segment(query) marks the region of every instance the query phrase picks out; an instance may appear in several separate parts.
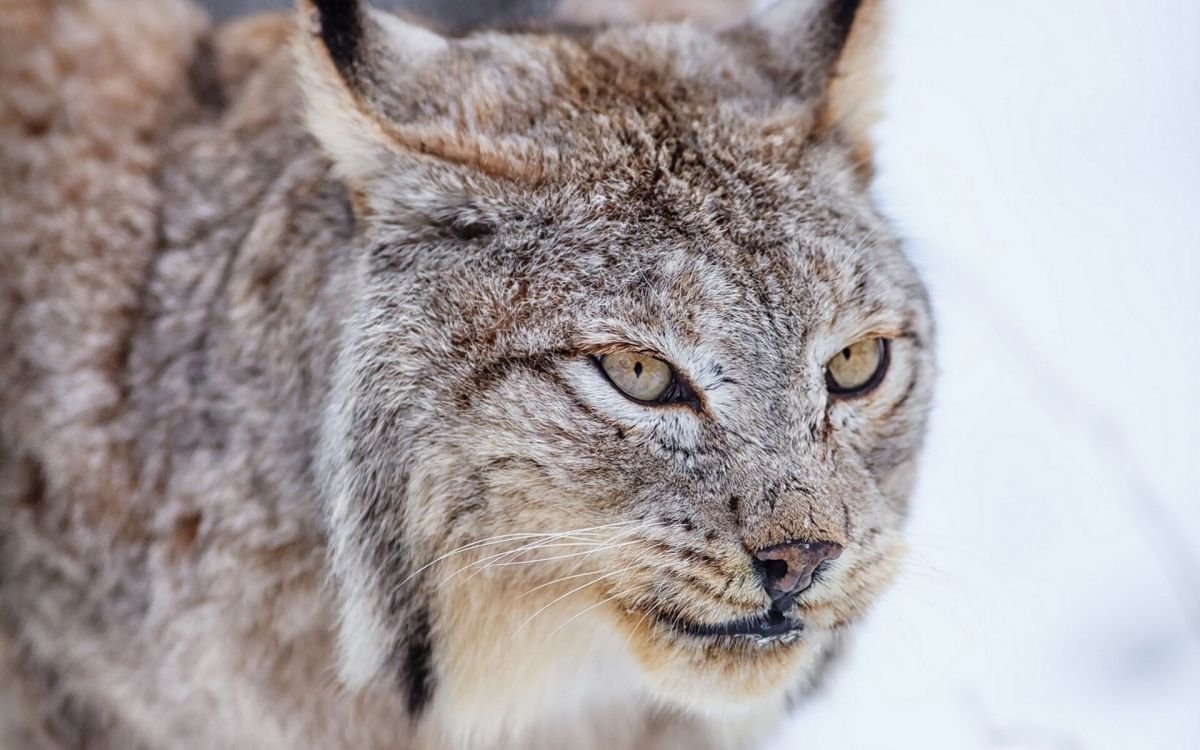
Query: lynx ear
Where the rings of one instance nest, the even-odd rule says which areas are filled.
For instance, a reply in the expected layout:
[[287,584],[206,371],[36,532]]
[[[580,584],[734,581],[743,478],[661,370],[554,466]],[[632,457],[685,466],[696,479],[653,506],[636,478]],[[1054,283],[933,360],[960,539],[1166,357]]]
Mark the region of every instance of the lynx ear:
[[295,45],[301,84],[307,107],[306,113],[309,129],[333,159],[344,176],[352,180],[366,177],[388,161],[391,154],[404,145],[385,116],[372,80],[418,68],[436,58],[449,42],[433,32],[395,20],[386,30],[379,20],[382,15],[365,9],[357,3],[340,0],[299,0],[304,23]]
[[887,83],[883,68],[885,30],[887,19],[882,0],[865,0],[860,5],[829,82],[826,105],[823,110],[824,126],[839,128],[853,144],[863,175],[869,177],[872,151],[869,131],[880,120],[880,109]]
[[884,20],[881,0],[777,0],[773,5],[743,26],[730,32],[752,51],[763,71],[773,79],[783,94],[814,102],[818,107],[818,127],[826,129],[836,128],[849,140],[859,155],[863,170],[869,171],[870,154],[869,129],[877,119],[877,109],[884,87],[879,63],[882,55],[881,39]]
[[[405,169],[397,169],[401,161],[415,180],[421,172],[440,165],[437,179],[422,178],[426,191],[440,183],[448,186],[468,174],[505,178],[528,177],[531,171],[529,153],[497,127],[495,92],[506,90],[499,80],[505,73],[503,59],[489,59],[488,42],[476,40],[470,49],[458,49],[462,43],[351,0],[298,0],[304,23],[295,45],[309,128],[332,158],[344,178],[355,186],[386,176],[395,187]],[[532,107],[542,98],[528,91],[525,101]]]

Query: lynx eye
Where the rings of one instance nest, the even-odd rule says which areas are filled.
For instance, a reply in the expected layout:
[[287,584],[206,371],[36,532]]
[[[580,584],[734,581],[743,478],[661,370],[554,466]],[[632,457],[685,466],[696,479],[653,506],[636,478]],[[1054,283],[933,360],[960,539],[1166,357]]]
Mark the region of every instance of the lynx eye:
[[843,349],[828,362],[826,369],[826,381],[829,391],[833,394],[841,396],[853,396],[862,394],[874,388],[882,380],[888,366],[888,347],[887,340],[882,338],[868,338],[855,343]]
[[675,380],[672,367],[662,360],[646,354],[633,352],[618,352],[600,356],[599,362],[602,369],[614,386],[634,400],[648,402],[661,402],[667,400]]

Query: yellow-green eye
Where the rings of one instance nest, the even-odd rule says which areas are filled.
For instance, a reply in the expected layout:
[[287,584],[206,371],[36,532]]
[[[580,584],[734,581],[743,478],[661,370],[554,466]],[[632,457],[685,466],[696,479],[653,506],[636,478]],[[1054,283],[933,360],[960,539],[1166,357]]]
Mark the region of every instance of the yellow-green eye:
[[826,369],[826,383],[831,393],[843,396],[859,395],[872,389],[882,381],[888,365],[888,351],[887,340],[882,338],[868,338],[855,343],[843,349],[828,362]]
[[667,363],[650,355],[633,352],[618,352],[604,355],[599,358],[600,365],[611,382],[626,395],[637,401],[655,402],[664,400],[675,379],[672,369]]

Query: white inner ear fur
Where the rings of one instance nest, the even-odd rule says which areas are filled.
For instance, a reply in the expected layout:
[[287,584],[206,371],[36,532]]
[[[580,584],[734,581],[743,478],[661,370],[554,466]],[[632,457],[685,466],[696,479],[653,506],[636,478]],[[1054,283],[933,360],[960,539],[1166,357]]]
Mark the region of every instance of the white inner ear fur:
[[360,109],[361,105],[351,94],[333,66],[318,38],[304,32],[295,45],[299,78],[305,101],[305,116],[309,131],[318,140],[334,162],[339,175],[343,178],[353,180],[368,174],[377,166],[388,138],[379,123]]

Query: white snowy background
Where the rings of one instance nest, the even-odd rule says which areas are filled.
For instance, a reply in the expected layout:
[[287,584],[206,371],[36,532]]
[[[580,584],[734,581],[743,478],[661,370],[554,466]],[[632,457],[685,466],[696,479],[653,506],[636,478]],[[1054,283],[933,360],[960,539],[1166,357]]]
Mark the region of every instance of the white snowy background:
[[826,691],[798,713],[772,749],[1200,750],[1200,323],[1200,1],[1185,0],[892,0],[891,88],[878,134],[878,199],[909,240],[910,252],[930,286],[939,322],[940,389],[910,528],[911,561],[901,581],[872,614]]

